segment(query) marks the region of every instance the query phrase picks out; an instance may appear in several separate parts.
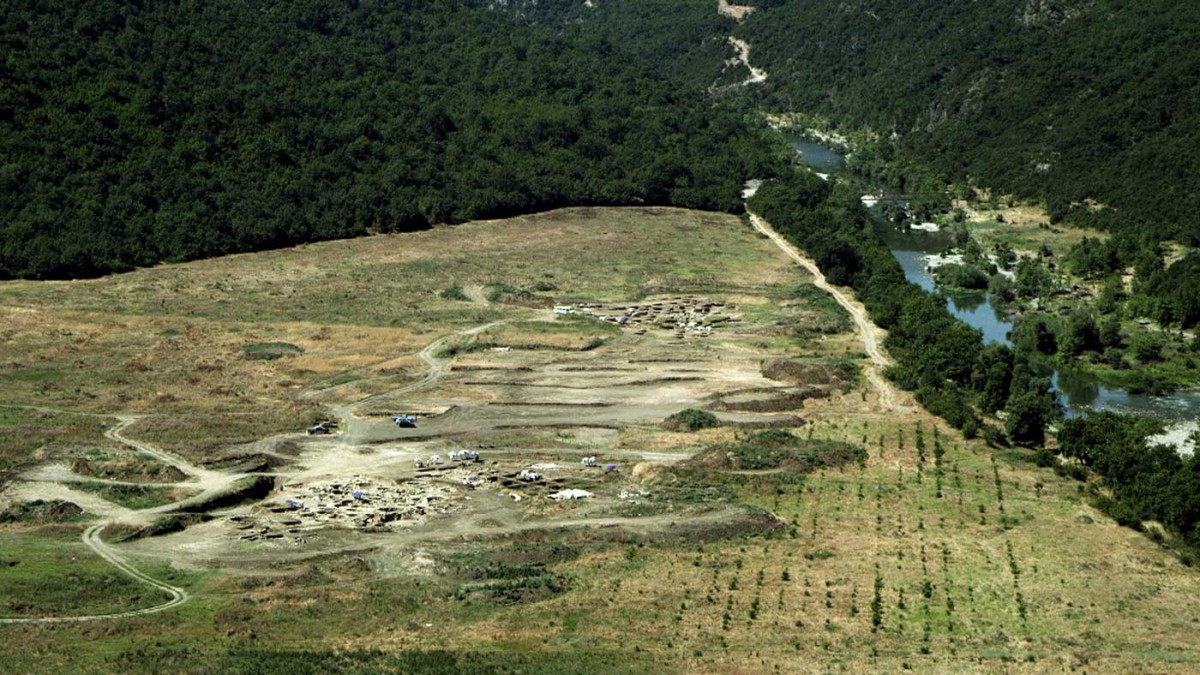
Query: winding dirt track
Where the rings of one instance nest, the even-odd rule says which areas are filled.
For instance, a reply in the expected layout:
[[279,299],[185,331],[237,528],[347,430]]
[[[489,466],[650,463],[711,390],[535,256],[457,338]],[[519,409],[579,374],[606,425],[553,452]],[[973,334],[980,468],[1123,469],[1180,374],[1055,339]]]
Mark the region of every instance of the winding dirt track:
[[481,325],[458,333],[442,337],[432,342],[419,352],[418,356],[429,368],[426,374],[420,379],[407,385],[358,400],[340,409],[339,413],[348,412],[354,407],[399,394],[409,393],[425,387],[443,377],[449,360],[440,359],[433,355],[445,342],[454,337],[469,337],[508,322],[506,319]]
[[[128,576],[169,596],[168,602],[150,607],[115,613],[54,617],[22,617],[0,618],[0,624],[63,623],[142,616],[168,610],[189,601],[191,597],[187,591],[156,578],[138,569],[121,555],[117,549],[104,542],[101,536],[103,529],[115,520],[110,518],[88,528],[82,535],[82,541],[100,557]],[[117,415],[120,423],[105,431],[106,437],[176,468],[188,476],[190,482],[202,490],[201,494],[183,501],[130,513],[126,515],[155,514],[169,512],[188,502],[198,500],[227,487],[238,476],[210,470],[197,466],[180,457],[151,444],[126,437],[121,432],[137,420],[137,416]],[[385,397],[417,390],[431,384],[444,376],[448,361],[436,357],[433,353],[452,337],[474,335],[505,322],[497,321],[439,338],[425,347],[418,355],[429,367],[428,371],[420,380],[390,391],[365,398],[340,408],[337,413],[352,425],[354,417],[349,413],[357,406]],[[67,412],[46,409],[55,412]]]
[[[126,575],[171,597],[164,603],[150,607],[113,613],[56,617],[36,617],[0,618],[0,624],[81,622],[97,620],[132,617],[152,614],[176,607],[190,600],[191,596],[186,590],[157,579],[138,569],[124,558],[116,549],[102,540],[101,532],[112,521],[104,521],[88,528],[82,535],[82,541],[100,557]],[[105,432],[107,437],[153,456],[193,476],[212,480],[211,472],[199,469],[185,461],[157,447],[123,437],[119,431],[136,421],[135,417],[120,417],[122,423]]]
[[507,320],[501,320],[474,327],[464,331],[444,336],[433,341],[419,352],[418,356],[428,367],[426,374],[418,380],[398,388],[365,397],[335,409],[335,416],[343,420],[343,432],[341,436],[343,443],[352,445],[359,441],[357,422],[358,418],[353,415],[354,408],[382,399],[419,390],[441,379],[445,374],[449,360],[439,358],[434,355],[449,339],[457,337],[469,337],[508,322]]
[[204,469],[193,464],[178,456],[150,444],[125,437],[120,433],[126,428],[138,420],[137,416],[117,415],[121,423],[108,429],[104,435],[110,439],[135,449],[177,469],[181,472],[199,481],[201,489],[207,489],[214,486],[224,486],[228,481],[227,474]]
[[729,44],[733,47],[737,55],[737,61],[744,65],[750,71],[750,77],[740,83],[743,86],[765,82],[767,78],[767,74],[764,70],[754,67],[749,61],[750,47],[748,43],[741,39],[730,36],[728,39]]
[[100,538],[100,533],[108,523],[100,523],[89,528],[84,532],[83,541],[99,556],[125,574],[170,596],[167,602],[147,608],[114,613],[75,616],[51,617],[0,618],[0,624],[35,623],[58,623],[81,622],[105,619],[124,618],[152,614],[176,607],[190,600],[191,596],[186,590],[157,579],[137,569]]
[[880,346],[880,329],[867,318],[864,308],[837,288],[829,284],[815,262],[805,256],[793,245],[785,239],[764,220],[756,214],[748,212],[751,223],[756,230],[769,237],[777,246],[815,277],[814,285],[830,294],[852,317],[865,350],[872,362],[872,366],[865,369],[869,380],[879,392],[881,406],[888,411],[896,410],[895,395],[892,387],[882,376],[879,370],[890,365],[890,361]]

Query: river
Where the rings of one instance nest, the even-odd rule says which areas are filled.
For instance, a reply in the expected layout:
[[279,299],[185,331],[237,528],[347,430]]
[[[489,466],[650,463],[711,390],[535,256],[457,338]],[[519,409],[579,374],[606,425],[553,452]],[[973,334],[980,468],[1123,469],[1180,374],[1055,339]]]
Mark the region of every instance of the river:
[[[1125,390],[1104,385],[1086,373],[1061,370],[1053,374],[1052,383],[1067,417],[1073,417],[1093,411],[1106,410],[1152,416],[1175,422],[1195,421],[1200,412],[1200,391],[1185,391],[1163,396],[1132,394]],[[926,255],[943,252],[952,246],[950,238],[945,233],[898,229],[883,216],[881,205],[887,202],[904,202],[903,195],[888,195],[878,203],[870,199],[869,206],[877,230],[901,265],[908,280],[933,293],[940,293],[924,261]],[[992,306],[987,293],[947,296],[947,306],[953,315],[982,332],[984,341],[1010,344],[1008,335],[1014,325],[1007,315],[998,311]],[[802,161],[821,175],[832,175],[844,169],[846,160],[840,153],[822,144],[794,139],[793,145]],[[867,188],[875,194],[879,194],[874,185]]]

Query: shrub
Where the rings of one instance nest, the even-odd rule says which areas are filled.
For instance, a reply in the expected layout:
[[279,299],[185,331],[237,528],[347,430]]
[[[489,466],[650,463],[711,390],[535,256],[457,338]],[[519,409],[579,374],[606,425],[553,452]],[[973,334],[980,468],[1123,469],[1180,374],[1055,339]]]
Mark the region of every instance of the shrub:
[[984,425],[982,428],[983,437],[988,446],[993,447],[1009,447],[1008,439],[1000,429],[991,425]]
[[785,430],[772,429],[754,433],[734,444],[723,447],[738,469],[770,469],[783,467],[800,472],[808,472],[822,467],[835,466],[865,458],[865,451],[860,447],[845,442],[802,439]]
[[1163,344],[1161,339],[1155,336],[1144,333],[1137,333],[1131,341],[1131,350],[1135,358],[1139,361],[1145,363],[1154,362],[1162,359]]
[[242,350],[246,358],[252,360],[275,360],[287,355],[299,354],[305,352],[302,348],[296,345],[285,342],[267,342],[265,343],[255,343],[243,345]]
[[87,514],[76,504],[60,500],[39,500],[16,503],[0,513],[0,523],[30,522],[35,523],[62,522],[71,522],[87,518]]
[[461,285],[456,282],[454,284],[440,292],[440,297],[444,299],[460,301],[468,301],[469,297],[465,293]]
[[1034,459],[1037,466],[1044,468],[1056,466],[1057,462],[1054,452],[1046,448],[1043,447],[1036,450],[1034,454]]
[[692,431],[719,426],[719,421],[711,412],[695,409],[686,409],[668,417],[664,422],[664,428],[673,431]]
[[982,269],[974,265],[964,264],[947,264],[937,268],[936,277],[938,284],[946,287],[973,290],[986,290],[989,285],[989,278],[987,273]]

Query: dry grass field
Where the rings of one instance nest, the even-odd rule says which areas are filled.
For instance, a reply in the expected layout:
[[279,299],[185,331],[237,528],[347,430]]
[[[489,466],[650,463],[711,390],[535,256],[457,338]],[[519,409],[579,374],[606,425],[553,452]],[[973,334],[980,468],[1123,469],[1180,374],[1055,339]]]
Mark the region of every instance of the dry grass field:
[[[584,209],[160,267],[93,281],[0,284],[0,471],[0,618],[35,619],[155,608],[165,598],[104,561],[78,541],[88,528],[106,525],[107,550],[188,597],[184,603],[152,613],[79,623],[0,623],[5,672],[379,672],[1196,672],[1200,577],[1143,536],[1118,526],[1088,505],[1079,484],[1036,467],[1022,451],[995,451],[939,425],[902,394],[890,410],[858,369],[866,360],[847,317],[773,244],[730,215],[649,209]],[[721,306],[711,334],[553,314],[555,304],[649,305],[681,297]],[[687,408],[712,411],[717,427],[667,431],[662,420]],[[308,436],[303,429],[321,418],[340,421],[336,434]],[[397,428],[389,411],[416,412],[417,428]],[[587,490],[588,499],[556,501],[549,496],[565,489]],[[480,462],[449,461],[460,449],[479,452]],[[167,494],[188,508],[137,501]]]

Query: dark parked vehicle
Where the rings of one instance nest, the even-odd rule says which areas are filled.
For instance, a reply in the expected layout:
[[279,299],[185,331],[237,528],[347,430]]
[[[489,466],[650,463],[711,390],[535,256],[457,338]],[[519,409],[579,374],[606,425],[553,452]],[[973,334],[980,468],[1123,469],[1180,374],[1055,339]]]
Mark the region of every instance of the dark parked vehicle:
[[322,421],[307,429],[307,433],[310,435],[323,434],[331,434],[338,426],[337,422]]

